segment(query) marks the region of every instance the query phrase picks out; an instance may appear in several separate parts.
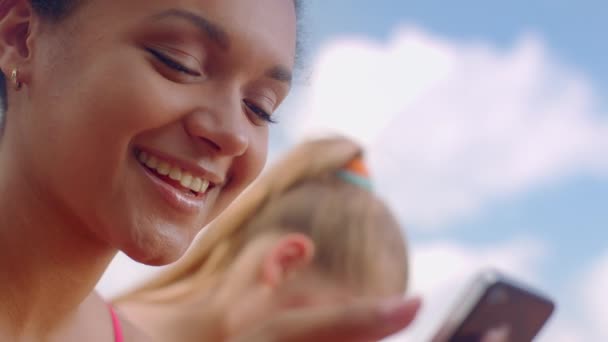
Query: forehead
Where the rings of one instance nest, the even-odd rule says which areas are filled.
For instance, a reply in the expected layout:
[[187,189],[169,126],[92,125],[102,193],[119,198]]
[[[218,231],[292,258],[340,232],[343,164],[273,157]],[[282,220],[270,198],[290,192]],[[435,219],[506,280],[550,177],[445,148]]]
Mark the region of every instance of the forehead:
[[[291,67],[295,58],[296,32],[296,14],[293,0],[135,0],[92,0],[84,3],[80,10],[83,15],[75,16],[74,20],[79,22],[77,27],[94,27],[100,36],[116,30],[131,28],[135,25],[148,22],[153,18],[157,18],[158,14],[169,11],[181,11],[188,12],[205,19],[225,32],[230,41],[231,52],[254,57],[272,57],[282,64]],[[164,20],[181,20],[176,17],[165,17]]]

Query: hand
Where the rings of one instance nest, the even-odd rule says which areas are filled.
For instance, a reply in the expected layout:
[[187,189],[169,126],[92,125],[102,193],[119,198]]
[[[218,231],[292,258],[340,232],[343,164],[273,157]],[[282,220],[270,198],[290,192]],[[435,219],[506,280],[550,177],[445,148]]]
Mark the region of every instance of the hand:
[[420,299],[413,299],[405,300],[397,299],[380,305],[372,302],[358,302],[336,306],[327,306],[293,310],[277,315],[251,331],[229,340],[231,342],[307,342],[311,341],[320,342],[353,342],[376,341],[389,336],[409,326],[414,319],[421,305]]

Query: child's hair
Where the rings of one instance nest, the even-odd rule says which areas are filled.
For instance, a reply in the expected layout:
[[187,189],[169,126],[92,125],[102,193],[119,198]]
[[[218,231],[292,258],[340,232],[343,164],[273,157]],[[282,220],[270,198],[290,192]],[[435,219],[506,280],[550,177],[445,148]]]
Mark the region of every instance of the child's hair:
[[[362,151],[355,143],[343,138],[324,138],[303,143],[274,165],[257,180],[207,228],[184,257],[168,270],[117,301],[135,298],[142,300],[170,300],[208,286],[210,280],[227,269],[247,242],[264,234],[297,232],[307,235],[315,243],[315,253],[312,264],[322,275],[341,284],[345,284],[352,290],[366,292],[370,287],[391,295],[406,291],[408,269],[406,246],[400,227],[392,214],[371,190],[339,176],[339,172],[348,162],[361,155]],[[171,291],[170,297],[154,295],[164,288],[178,284],[177,291]]]

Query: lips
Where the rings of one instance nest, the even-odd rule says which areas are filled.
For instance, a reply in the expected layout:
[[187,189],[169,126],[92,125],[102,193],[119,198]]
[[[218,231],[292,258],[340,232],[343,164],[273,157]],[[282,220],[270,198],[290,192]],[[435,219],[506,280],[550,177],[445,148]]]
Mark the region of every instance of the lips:
[[161,157],[144,151],[136,151],[138,161],[145,167],[154,173],[155,176],[179,190],[198,197],[202,196],[210,190],[214,185],[208,180],[180,167]]

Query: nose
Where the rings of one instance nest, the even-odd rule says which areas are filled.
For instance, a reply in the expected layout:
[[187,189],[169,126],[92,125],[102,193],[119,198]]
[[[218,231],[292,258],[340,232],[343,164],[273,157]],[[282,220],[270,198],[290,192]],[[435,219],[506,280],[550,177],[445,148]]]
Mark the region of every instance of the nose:
[[240,98],[235,98],[229,99],[225,96],[223,97],[217,97],[212,101],[216,105],[208,103],[194,111],[185,118],[184,123],[185,130],[190,137],[194,140],[196,145],[201,145],[219,155],[226,156],[235,157],[243,155],[249,146],[249,120],[242,109]]

